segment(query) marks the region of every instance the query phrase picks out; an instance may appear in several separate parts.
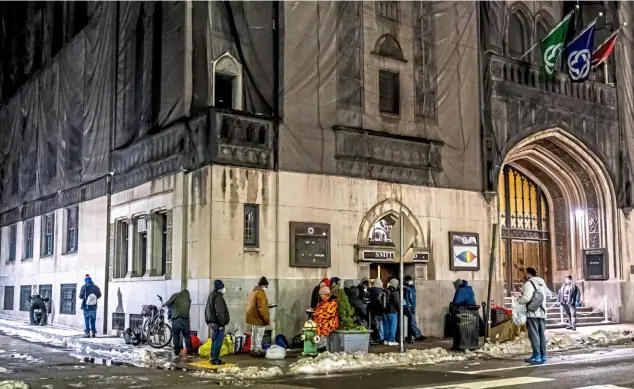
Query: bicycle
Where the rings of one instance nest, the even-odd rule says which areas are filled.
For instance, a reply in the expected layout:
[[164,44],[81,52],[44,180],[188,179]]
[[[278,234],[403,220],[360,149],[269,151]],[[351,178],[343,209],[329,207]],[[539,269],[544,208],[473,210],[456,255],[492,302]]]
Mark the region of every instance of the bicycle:
[[146,342],[153,348],[162,348],[166,346],[171,342],[173,334],[172,329],[165,321],[165,310],[163,307],[163,300],[161,296],[157,295],[160,302],[160,308],[154,305],[143,305],[141,314],[144,318],[141,334],[142,340]]

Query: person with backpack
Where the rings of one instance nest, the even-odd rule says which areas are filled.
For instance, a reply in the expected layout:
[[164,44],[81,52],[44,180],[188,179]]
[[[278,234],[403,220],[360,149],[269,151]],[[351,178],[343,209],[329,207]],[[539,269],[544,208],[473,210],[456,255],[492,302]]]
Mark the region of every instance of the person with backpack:
[[220,354],[225,336],[225,327],[229,324],[230,320],[229,311],[224,298],[225,288],[224,283],[220,280],[214,280],[214,290],[209,294],[205,309],[205,320],[207,325],[211,327],[212,348],[211,349],[210,361],[212,365],[222,365],[223,363],[220,359]]
[[[375,339],[377,342],[382,343],[384,340],[383,319],[384,310],[381,301],[380,297],[382,292],[384,292],[383,284],[381,279],[377,277],[374,281],[372,288],[370,288],[370,309],[372,320],[373,331],[376,332]],[[385,300],[385,296],[383,296],[383,300]]]
[[542,278],[538,277],[535,269],[530,267],[526,269],[527,280],[522,287],[522,294],[517,301],[520,305],[525,305],[527,313],[527,324],[528,334],[532,349],[532,356],[524,361],[528,364],[541,364],[547,361],[546,352],[547,345],[545,336],[546,322],[546,299],[544,298],[546,287],[545,282]]
[[85,282],[80,291],[79,297],[82,301],[81,308],[83,311],[85,326],[84,333],[84,338],[96,337],[96,326],[97,304],[98,299],[102,297],[101,292],[99,287],[94,284],[89,274],[86,274],[85,278]]
[[191,297],[188,289],[184,289],[179,292],[173,294],[168,301],[163,304],[166,307],[171,311],[171,318],[173,338],[172,337],[174,357],[179,357],[181,352],[184,340],[187,355],[193,355],[193,349],[191,341],[190,319],[191,301]]
[[576,310],[580,303],[581,294],[579,288],[572,280],[572,276],[568,275],[566,278],[565,284],[559,289],[557,298],[558,302],[562,307],[568,318],[568,325],[566,328],[570,330],[576,331]]
[[399,281],[395,278],[391,279],[387,290],[382,292],[380,299],[381,303],[384,308],[383,322],[385,341],[384,339],[384,344],[390,346],[397,346],[396,338],[398,323],[398,318],[401,301],[398,290],[399,286]]

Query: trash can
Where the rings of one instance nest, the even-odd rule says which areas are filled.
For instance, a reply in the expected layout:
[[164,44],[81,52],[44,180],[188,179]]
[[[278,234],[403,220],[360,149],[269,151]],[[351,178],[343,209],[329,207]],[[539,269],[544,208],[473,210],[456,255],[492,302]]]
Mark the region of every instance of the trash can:
[[473,350],[478,348],[479,344],[479,338],[480,322],[479,311],[480,307],[476,305],[470,306],[463,306],[453,307],[452,319],[454,326],[453,341],[453,349],[458,351]]

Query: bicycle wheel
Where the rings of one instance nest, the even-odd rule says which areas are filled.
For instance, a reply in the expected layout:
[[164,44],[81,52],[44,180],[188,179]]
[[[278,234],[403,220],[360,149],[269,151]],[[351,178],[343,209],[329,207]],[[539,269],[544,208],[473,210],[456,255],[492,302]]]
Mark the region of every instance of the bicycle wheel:
[[150,327],[147,336],[147,341],[150,346],[154,348],[162,348],[166,346],[171,342],[173,334],[171,328],[168,324],[164,323],[160,323]]

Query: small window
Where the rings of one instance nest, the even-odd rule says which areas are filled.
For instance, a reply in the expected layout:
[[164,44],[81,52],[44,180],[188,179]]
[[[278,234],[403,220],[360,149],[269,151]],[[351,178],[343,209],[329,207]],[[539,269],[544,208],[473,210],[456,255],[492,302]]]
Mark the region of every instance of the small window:
[[215,107],[219,108],[228,109],[233,109],[234,107],[233,100],[234,96],[234,92],[233,88],[234,82],[235,77],[230,76],[221,74],[216,74],[214,79],[215,99]]
[[167,214],[163,213],[157,213],[152,218],[153,227],[152,230],[152,237],[153,241],[152,246],[152,270],[151,274],[154,276],[162,276],[166,274],[167,252],[167,240],[168,236],[167,231]]
[[133,330],[141,330],[143,325],[143,316],[139,314],[130,314],[130,322],[129,327]]
[[29,311],[30,303],[30,299],[32,290],[32,286],[30,285],[24,285],[20,287],[20,301],[19,310],[22,311]]
[[47,307],[47,312],[51,314],[51,309],[52,289],[52,285],[48,284],[49,285],[39,285],[38,290],[38,292],[43,299],[49,298],[49,301],[45,303]]
[[17,234],[17,225],[12,225],[9,229],[9,256],[8,260],[11,261],[15,261],[16,259]]
[[32,219],[24,222],[24,248],[23,259],[29,259],[33,258],[34,236],[34,220]]
[[134,228],[134,240],[133,238],[134,249],[132,275],[134,277],[143,277],[146,271],[147,257],[147,217],[140,217],[135,219]]
[[14,310],[14,286],[5,286],[4,289],[4,300],[3,309],[7,311],[10,311]]
[[78,207],[75,206],[67,209],[66,238],[66,253],[73,253],[77,252],[78,248]]
[[244,246],[246,247],[257,248],[259,245],[259,224],[258,226],[259,218],[259,206],[252,204],[244,204]]
[[400,93],[399,74],[395,72],[380,70],[379,73],[379,107],[381,112],[398,115],[400,112]]
[[76,292],[76,284],[62,284],[60,288],[60,314],[75,315],[76,309],[76,299],[77,301]]
[[42,235],[41,244],[41,257],[52,256],[54,251],[54,240],[55,214],[49,214],[42,217],[41,234]]
[[113,278],[122,278],[126,277],[128,270],[128,252],[129,234],[127,221],[124,220],[120,220],[115,223],[116,251],[114,254],[115,261]]
[[119,330],[123,331],[125,328],[125,313],[113,313],[112,316],[112,329],[115,330]]

